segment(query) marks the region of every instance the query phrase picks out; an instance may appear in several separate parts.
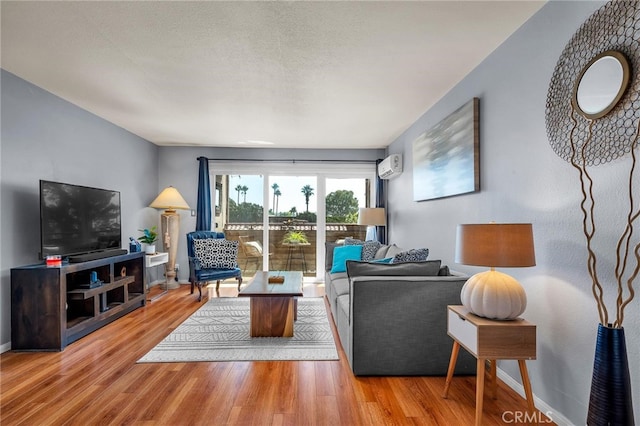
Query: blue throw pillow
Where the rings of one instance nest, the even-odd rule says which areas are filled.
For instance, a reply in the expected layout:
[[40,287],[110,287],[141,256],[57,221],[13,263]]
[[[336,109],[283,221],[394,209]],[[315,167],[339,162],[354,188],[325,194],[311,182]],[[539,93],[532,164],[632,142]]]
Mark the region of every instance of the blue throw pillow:
[[393,259],[393,257],[388,257],[386,258],[376,259],[369,261],[372,263],[391,263],[391,262]]
[[349,246],[335,247],[333,253],[333,260],[332,267],[330,273],[346,272],[346,260],[356,260],[360,261],[362,256],[362,245],[351,245]]

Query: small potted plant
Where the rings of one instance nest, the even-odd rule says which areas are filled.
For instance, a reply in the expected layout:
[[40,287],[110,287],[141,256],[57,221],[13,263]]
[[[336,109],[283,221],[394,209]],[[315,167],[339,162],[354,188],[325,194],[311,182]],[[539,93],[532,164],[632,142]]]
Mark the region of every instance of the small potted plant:
[[283,244],[308,244],[308,240],[304,232],[300,231],[288,231],[285,235],[283,239]]
[[155,254],[156,250],[155,249],[155,243],[158,235],[156,231],[156,225],[150,228],[140,229],[138,230],[144,234],[137,239],[146,245],[145,250],[146,254]]

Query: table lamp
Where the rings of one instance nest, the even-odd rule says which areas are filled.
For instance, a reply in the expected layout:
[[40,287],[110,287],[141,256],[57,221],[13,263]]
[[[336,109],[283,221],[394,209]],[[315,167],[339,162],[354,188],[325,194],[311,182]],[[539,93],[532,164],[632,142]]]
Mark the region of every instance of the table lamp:
[[483,317],[500,320],[514,319],[524,312],[526,305],[526,294],[519,282],[509,275],[496,271],[494,267],[524,267],[535,266],[535,259],[532,228],[532,224],[460,224],[457,228],[455,262],[466,265],[489,266],[490,270],[473,275],[464,285],[461,292],[461,302],[471,313]]
[[168,288],[178,288],[179,284],[175,283],[176,272],[175,267],[179,237],[180,223],[180,217],[176,210],[181,209],[186,210],[191,209],[175,187],[169,186],[163,190],[149,206],[158,209],[166,209],[161,216],[162,233],[163,235],[163,245],[168,254],[168,262],[166,266],[166,276],[168,284]]
[[366,225],[367,227],[366,240],[377,240],[377,233],[376,226],[386,226],[386,214],[384,208],[359,208],[358,225]]

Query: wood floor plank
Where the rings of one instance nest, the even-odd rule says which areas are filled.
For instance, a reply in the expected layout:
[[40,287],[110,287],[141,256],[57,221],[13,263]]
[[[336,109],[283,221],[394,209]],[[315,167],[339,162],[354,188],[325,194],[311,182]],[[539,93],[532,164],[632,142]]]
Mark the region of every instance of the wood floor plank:
[[[0,355],[0,424],[5,425],[252,425],[426,425],[431,426],[473,424],[475,413],[475,377],[457,376],[453,379],[447,400],[441,397],[444,384],[444,377],[357,377],[351,372],[343,350],[337,341],[339,361],[294,361],[163,363],[135,363],[207,301],[208,291],[200,304],[186,285],[181,287],[73,343],[62,352],[37,353],[9,352]],[[483,425],[505,425],[501,417],[505,411],[526,410],[526,401],[498,380],[498,400],[485,399]],[[223,297],[235,297],[238,285],[222,283],[219,294]],[[323,287],[304,285],[305,296],[323,296]]]

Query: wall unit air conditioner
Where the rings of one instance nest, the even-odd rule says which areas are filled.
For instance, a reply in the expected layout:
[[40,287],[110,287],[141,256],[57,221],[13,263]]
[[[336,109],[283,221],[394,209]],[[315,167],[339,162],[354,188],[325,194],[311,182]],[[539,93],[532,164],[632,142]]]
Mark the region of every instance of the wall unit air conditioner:
[[378,168],[378,176],[383,179],[391,179],[398,176],[402,173],[402,155],[398,154],[392,154],[379,163]]

